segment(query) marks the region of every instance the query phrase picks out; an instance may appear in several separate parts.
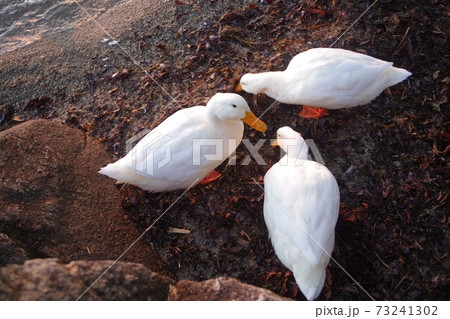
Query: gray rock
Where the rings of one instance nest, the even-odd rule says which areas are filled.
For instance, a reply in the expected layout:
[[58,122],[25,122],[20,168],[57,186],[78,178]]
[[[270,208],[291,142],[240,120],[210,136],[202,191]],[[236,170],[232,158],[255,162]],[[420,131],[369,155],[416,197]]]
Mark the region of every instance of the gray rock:
[[25,251],[21,248],[16,245],[7,235],[0,233],[0,267],[4,266],[10,263],[19,264],[23,264],[27,258]]
[[[35,259],[26,261],[24,265],[8,265],[0,269],[0,300],[77,300],[94,281],[111,265],[114,261],[77,261],[66,264],[61,264],[55,259]],[[111,267],[79,300],[167,300],[169,286],[174,284],[173,280],[150,271],[141,264],[118,262]]]
[[[88,137],[81,131],[48,120],[31,120],[0,133],[0,212],[0,229],[25,250],[29,258],[56,257],[63,261],[117,259],[140,234],[118,203],[118,192],[113,180],[97,173],[100,168],[113,160],[99,143]],[[153,271],[165,272],[159,256],[141,239],[120,260],[142,263]]]
[[221,278],[207,280],[202,282],[186,281],[181,281],[175,286],[170,286],[169,300],[176,301],[267,301],[271,300],[276,301],[287,301],[292,299],[282,297],[266,289],[260,288],[240,282],[236,279],[228,277],[219,277]]

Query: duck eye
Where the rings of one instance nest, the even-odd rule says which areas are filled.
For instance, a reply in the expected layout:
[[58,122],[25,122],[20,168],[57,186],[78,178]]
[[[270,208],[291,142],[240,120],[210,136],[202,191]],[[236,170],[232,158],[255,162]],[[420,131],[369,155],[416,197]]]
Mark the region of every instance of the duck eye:
[[237,108],[237,105],[236,104],[232,104],[233,108]]

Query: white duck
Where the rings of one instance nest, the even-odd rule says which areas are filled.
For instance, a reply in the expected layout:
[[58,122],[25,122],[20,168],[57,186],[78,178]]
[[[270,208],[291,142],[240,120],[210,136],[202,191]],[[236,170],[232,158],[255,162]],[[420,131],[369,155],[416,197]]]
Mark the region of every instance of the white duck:
[[383,90],[406,79],[411,73],[404,69],[393,67],[391,63],[362,54],[342,49],[324,48],[317,48],[308,50],[297,55],[292,59],[285,71],[267,72],[256,74],[245,74],[241,79],[236,89],[255,94],[263,93],[276,100],[283,103],[296,105],[303,104],[303,111],[298,115],[308,118],[318,118],[328,114],[326,110],[311,108],[314,107],[332,109],[347,108],[368,103],[378,96]]
[[[242,140],[244,128],[243,121],[258,131],[265,131],[267,127],[265,123],[257,119],[255,115],[251,112],[245,100],[239,95],[232,93],[217,93],[208,102],[206,106],[196,106],[178,111],[169,117],[149,133],[123,158],[102,168],[99,172],[110,177],[139,187],[147,191],[154,192],[170,191],[178,189],[185,189],[200,182],[213,170],[232,154]],[[218,178],[220,174],[214,171],[203,183],[209,182]]]
[[288,127],[283,127],[277,130],[277,141],[273,145],[278,145],[287,153],[284,157],[270,168],[264,178],[265,199],[264,204],[264,217],[275,252],[282,263],[292,271],[300,289],[308,300],[312,300],[318,297],[323,287],[326,276],[326,268],[329,262],[334,246],[334,229],[338,218],[340,197],[337,183],[331,172],[324,166],[314,161],[307,160],[308,147],[300,134]]

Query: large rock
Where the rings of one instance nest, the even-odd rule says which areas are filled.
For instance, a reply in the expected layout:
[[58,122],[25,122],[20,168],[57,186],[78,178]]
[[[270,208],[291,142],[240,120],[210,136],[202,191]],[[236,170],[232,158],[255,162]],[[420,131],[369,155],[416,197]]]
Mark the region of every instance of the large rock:
[[[8,265],[0,269],[0,300],[76,300],[81,296],[80,300],[167,300],[169,286],[174,284],[174,280],[159,275],[150,271],[142,265],[131,263],[117,262],[112,267],[113,261],[78,261],[67,264],[61,264],[55,259],[35,259],[26,261],[24,265]],[[94,281],[104,272],[103,276],[96,282]]]
[[169,296],[169,300],[176,301],[266,301],[270,300],[277,301],[292,300],[280,296],[268,290],[243,283],[233,278],[227,277],[220,277],[220,278],[208,280],[202,282],[186,281],[181,281],[175,286],[170,286]]
[[10,263],[23,264],[27,258],[25,251],[21,248],[16,245],[7,235],[0,233],[0,267],[4,266]]
[[[86,136],[82,131],[46,120],[32,120],[0,133],[0,229],[25,250],[29,258],[57,257],[64,262],[83,259],[90,260],[117,259],[140,234],[131,221],[127,219],[117,200],[118,192],[112,180],[96,172],[112,160],[100,143]],[[136,243],[120,260],[142,263],[153,271],[164,272],[159,255],[141,240]]]

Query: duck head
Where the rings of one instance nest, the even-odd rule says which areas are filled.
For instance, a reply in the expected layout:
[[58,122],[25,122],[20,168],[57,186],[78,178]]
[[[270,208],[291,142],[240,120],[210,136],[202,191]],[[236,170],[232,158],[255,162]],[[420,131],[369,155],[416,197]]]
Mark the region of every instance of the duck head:
[[216,93],[208,102],[206,106],[208,108],[213,112],[215,116],[221,120],[225,121],[230,120],[241,120],[248,125],[258,131],[263,132],[267,129],[267,125],[262,121],[257,118],[251,111],[247,103],[244,98],[237,94],[231,93]]
[[241,78],[240,82],[235,89],[239,92],[243,90],[249,93],[253,94],[257,94],[264,93],[266,90],[266,85],[267,85],[265,73],[254,74],[248,73],[244,75]]
[[300,134],[289,127],[285,126],[278,129],[277,132],[277,137],[276,141],[271,146],[279,146],[282,150],[286,152],[287,156],[298,159],[307,159],[308,150],[308,146],[307,146],[305,141]]

